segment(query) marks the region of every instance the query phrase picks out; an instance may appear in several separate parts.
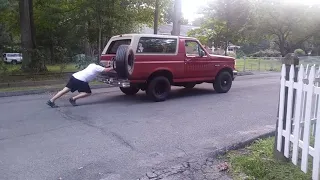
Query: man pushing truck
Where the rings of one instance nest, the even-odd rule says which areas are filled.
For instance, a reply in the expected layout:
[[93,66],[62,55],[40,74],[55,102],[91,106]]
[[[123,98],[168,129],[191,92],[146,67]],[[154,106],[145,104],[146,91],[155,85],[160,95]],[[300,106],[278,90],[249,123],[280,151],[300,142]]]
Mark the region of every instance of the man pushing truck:
[[91,95],[91,89],[89,85],[89,82],[95,79],[98,74],[102,73],[106,73],[112,70],[112,68],[106,68],[96,64],[92,63],[82,70],[73,74],[69,80],[69,81],[66,86],[49,100],[47,101],[47,105],[48,105],[53,108],[58,107],[55,103],[56,100],[64,95],[69,92],[74,92],[78,90],[79,94],[75,96],[70,98],[69,101],[73,106],[76,106],[76,100],[87,97]]

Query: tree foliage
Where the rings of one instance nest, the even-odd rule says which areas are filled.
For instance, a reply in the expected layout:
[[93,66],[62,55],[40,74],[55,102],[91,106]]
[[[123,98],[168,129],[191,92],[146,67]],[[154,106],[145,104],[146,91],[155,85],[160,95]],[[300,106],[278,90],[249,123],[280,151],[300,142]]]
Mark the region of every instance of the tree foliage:
[[296,4],[286,3],[274,1],[272,3],[264,1],[259,1],[259,5],[256,9],[257,32],[264,35],[264,37],[268,38],[275,43],[282,56],[292,52],[298,48],[302,48],[305,42],[309,40],[318,33],[318,29],[320,28],[320,20],[318,17],[319,11],[320,9],[316,6],[312,6],[310,7],[301,5],[300,7]]
[[195,24],[201,24],[201,28],[193,31],[188,34],[203,39],[202,41],[209,43],[214,42],[214,46],[221,48],[226,50],[229,42],[238,43],[246,39],[246,33],[250,24],[249,20],[251,15],[251,11],[250,4],[247,0],[222,0],[218,1],[214,1],[209,4],[207,8],[205,8],[203,14],[205,18],[200,18],[196,20]]
[[[113,35],[138,32],[140,25],[145,24],[151,25],[153,21],[153,17],[155,0],[31,0],[0,0],[0,51],[9,49],[5,47],[13,47],[20,45],[25,48],[21,40],[21,35],[27,31],[21,25],[27,26],[22,7],[19,14],[19,3],[30,2],[32,12],[31,17],[35,28],[29,32],[34,32],[30,40],[34,38],[33,45],[38,58],[31,57],[29,60],[24,61],[27,66],[39,64],[39,62],[48,63],[60,63],[72,61],[72,57],[78,54],[85,54],[87,58],[98,57],[107,42]],[[160,5],[161,11],[161,20],[164,17],[171,0],[162,0]],[[40,67],[36,67],[39,69],[31,71],[41,71]],[[22,52],[23,49],[17,50]]]
[[[283,57],[288,53],[292,53],[296,49],[303,49],[307,55],[311,50],[313,54],[319,54],[320,50],[319,42],[320,32],[320,5],[312,5],[312,6],[296,3],[287,3],[283,1],[273,0],[222,0],[218,1],[214,1],[202,12],[203,16],[193,23],[202,27],[193,31],[188,35],[200,38],[204,42],[209,42],[213,41],[216,48],[226,49],[228,42],[240,45],[244,48],[244,52],[250,53],[267,50],[269,47],[279,51]],[[265,45],[267,41],[269,44]]]

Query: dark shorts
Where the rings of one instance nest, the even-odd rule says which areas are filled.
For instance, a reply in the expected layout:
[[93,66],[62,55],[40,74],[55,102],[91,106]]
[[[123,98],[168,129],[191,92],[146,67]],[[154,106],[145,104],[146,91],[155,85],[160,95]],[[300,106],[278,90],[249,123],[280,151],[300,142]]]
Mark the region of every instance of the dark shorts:
[[87,93],[91,93],[91,89],[88,83],[77,79],[72,76],[66,86],[66,87],[70,89],[71,93],[72,92],[78,91],[80,93],[82,92]]

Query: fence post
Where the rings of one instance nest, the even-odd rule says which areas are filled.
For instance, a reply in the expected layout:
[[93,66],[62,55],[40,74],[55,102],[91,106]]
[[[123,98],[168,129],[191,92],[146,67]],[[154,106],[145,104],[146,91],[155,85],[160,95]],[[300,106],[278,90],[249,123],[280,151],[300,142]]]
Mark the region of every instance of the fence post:
[[261,69],[261,58],[259,58],[258,61],[258,70],[260,73]]
[[243,59],[244,59],[243,72],[245,72],[246,68],[246,56],[244,56]]
[[269,71],[267,69],[267,64],[265,64],[265,71]]
[[[277,151],[278,138],[277,140],[278,132],[278,128],[279,116],[282,116],[283,124],[282,129],[286,129],[287,124],[285,123],[292,123],[291,118],[290,119],[286,119],[287,110],[288,104],[288,87],[285,87],[284,105],[283,110],[283,114],[279,114],[280,105],[280,101],[279,100],[277,116],[276,131],[275,138],[274,151],[274,155],[276,159],[284,161],[289,161],[289,159],[284,156],[285,139],[283,135],[282,137],[281,144],[281,151]],[[285,76],[285,80],[288,81],[289,79],[291,65],[295,66],[294,67],[294,82],[298,82],[297,81],[298,70],[297,65],[299,65],[299,58],[292,53],[288,53],[285,58],[283,58],[282,62],[285,66],[285,71],[286,69]],[[293,102],[291,106],[294,110],[296,91],[297,90],[294,90],[293,95]],[[294,112],[293,111],[291,116],[292,118]]]

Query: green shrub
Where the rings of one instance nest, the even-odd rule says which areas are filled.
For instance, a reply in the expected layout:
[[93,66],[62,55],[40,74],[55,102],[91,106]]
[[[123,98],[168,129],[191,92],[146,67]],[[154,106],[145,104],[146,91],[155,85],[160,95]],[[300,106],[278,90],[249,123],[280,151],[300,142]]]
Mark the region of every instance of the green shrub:
[[256,57],[277,57],[281,56],[281,53],[279,51],[270,49],[266,49],[268,50],[261,50],[251,55],[251,56]]
[[301,49],[297,49],[293,52],[298,56],[304,56],[305,55],[305,51]]
[[7,75],[8,71],[8,69],[6,65],[2,59],[0,57],[0,75],[2,76]]
[[76,68],[79,69],[83,69],[89,65],[89,64],[94,63],[97,61],[94,57],[87,56],[83,54],[79,54],[73,57],[73,61],[76,62]]
[[241,50],[237,50],[236,56],[237,58],[238,59],[243,57],[247,55]]

